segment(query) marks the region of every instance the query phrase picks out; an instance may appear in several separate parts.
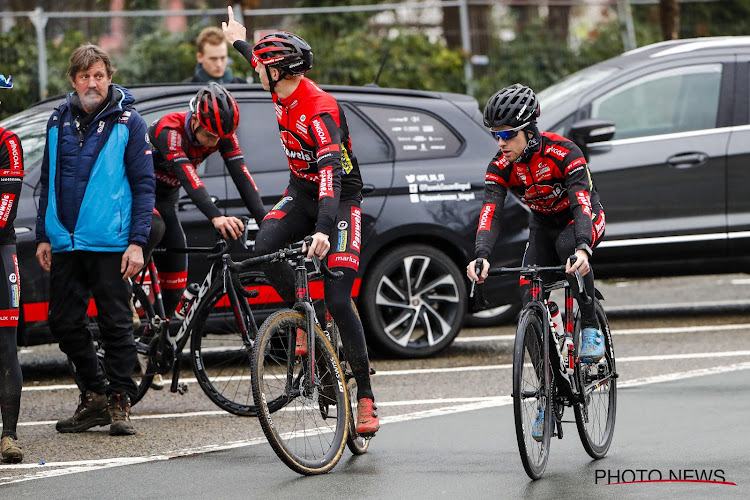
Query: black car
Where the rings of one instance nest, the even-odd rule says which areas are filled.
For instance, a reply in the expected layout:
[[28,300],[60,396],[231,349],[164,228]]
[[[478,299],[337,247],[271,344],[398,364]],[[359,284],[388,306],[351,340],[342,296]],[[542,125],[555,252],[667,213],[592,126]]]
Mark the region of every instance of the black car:
[[750,198],[747,194],[750,173],[750,37],[716,37],[663,42],[640,48],[580,71],[539,93],[541,107],[540,128],[557,132],[586,147],[591,171],[606,213],[606,237],[595,252],[593,262],[597,276],[657,275],[747,271],[750,252]]
[[[344,107],[363,179],[363,251],[361,257],[361,280],[356,282],[354,292],[370,344],[390,354],[418,357],[431,355],[450,345],[471,309],[464,267],[473,256],[474,239],[481,207],[486,165],[498,148],[483,126],[477,101],[465,95],[363,87],[326,87]],[[48,290],[48,277],[35,261],[34,229],[46,122],[61,96],[38,104],[1,124],[20,135],[25,153],[25,185],[16,221],[21,272],[24,323],[21,338],[27,345],[49,340],[46,318]],[[289,175],[269,94],[258,85],[229,85],[241,107],[240,144],[267,209],[282,197]],[[170,112],[184,110],[199,87],[188,85],[157,85],[131,88],[136,100],[136,108],[148,123]],[[496,247],[492,264],[518,265],[527,236],[527,210],[517,201],[509,197],[503,223],[504,235]],[[243,215],[247,212],[218,155],[211,155],[198,171],[220,210],[232,215]],[[183,191],[178,210],[191,246],[211,245],[216,237],[210,224]],[[519,296],[515,279],[489,281],[485,295],[497,307],[490,315],[490,320],[513,317],[518,309]],[[189,281],[199,281],[208,268],[204,257],[191,257]]]

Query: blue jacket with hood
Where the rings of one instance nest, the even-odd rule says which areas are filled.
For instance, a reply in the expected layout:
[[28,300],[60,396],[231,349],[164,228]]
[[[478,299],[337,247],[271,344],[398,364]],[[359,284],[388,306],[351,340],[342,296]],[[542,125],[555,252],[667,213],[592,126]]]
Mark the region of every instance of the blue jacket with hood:
[[130,244],[145,245],[148,239],[155,197],[155,179],[147,127],[143,119],[131,106],[134,101],[132,94],[125,88],[112,84],[108,95],[109,103],[91,122],[83,133],[79,132],[71,108],[71,99],[78,99],[74,92],[52,114],[47,125],[47,139],[42,166],[40,199],[37,217],[36,242],[50,242],[53,253],[81,250],[103,252],[122,252]]

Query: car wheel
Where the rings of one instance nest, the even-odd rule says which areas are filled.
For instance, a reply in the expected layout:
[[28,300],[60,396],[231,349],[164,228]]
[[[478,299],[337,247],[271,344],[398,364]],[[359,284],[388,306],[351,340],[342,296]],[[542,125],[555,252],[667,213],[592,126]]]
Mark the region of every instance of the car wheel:
[[472,314],[468,314],[466,318],[466,325],[476,327],[487,327],[508,324],[516,320],[521,309],[521,304],[508,304],[477,312]]
[[368,272],[360,299],[360,306],[368,333],[368,339],[384,352],[401,357],[427,357],[444,349],[450,345],[460,330],[467,308],[467,293],[462,275],[453,261],[444,253],[432,247],[421,245],[409,245],[391,250],[381,257]]

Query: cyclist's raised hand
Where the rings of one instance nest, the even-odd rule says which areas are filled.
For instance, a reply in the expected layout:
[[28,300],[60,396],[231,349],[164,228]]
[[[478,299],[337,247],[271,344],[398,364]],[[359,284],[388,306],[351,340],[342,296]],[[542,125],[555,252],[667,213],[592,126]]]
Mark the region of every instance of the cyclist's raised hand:
[[330,249],[329,236],[320,232],[316,232],[312,237],[312,241],[308,250],[307,258],[311,258],[314,253],[320,259],[324,258]]
[[232,44],[238,40],[246,40],[246,28],[234,19],[233,10],[231,6],[228,6],[228,22],[222,22],[222,29],[228,43]]
[[484,282],[488,276],[488,272],[490,265],[487,259],[482,259],[483,263],[482,269],[481,276],[477,276],[476,271],[476,260],[471,261],[467,266],[467,277],[472,281],[476,281],[480,284]]
[[584,250],[581,249],[576,251],[574,255],[576,256],[576,261],[571,265],[569,258],[566,262],[566,274],[573,274],[577,269],[581,276],[584,276],[589,273],[590,269],[589,258],[588,253]]
[[243,234],[244,229],[244,225],[239,218],[231,216],[219,216],[212,219],[211,221],[215,228],[216,229],[221,232],[222,236],[226,239],[230,238],[232,239],[236,239]]

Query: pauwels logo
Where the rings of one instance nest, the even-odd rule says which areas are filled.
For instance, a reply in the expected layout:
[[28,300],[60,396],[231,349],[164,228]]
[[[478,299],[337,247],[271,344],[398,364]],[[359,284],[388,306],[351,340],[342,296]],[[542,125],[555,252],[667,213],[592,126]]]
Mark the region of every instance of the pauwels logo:
[[351,248],[361,253],[361,209],[358,207],[352,207],[351,211],[351,215],[352,237],[351,244]]
[[319,195],[319,199],[326,197],[334,197],[332,177],[333,167],[325,167],[320,172]]
[[492,220],[494,213],[496,205],[494,204],[486,204],[483,208],[480,214],[479,220],[479,224],[477,232],[485,230],[489,231],[491,227]]

